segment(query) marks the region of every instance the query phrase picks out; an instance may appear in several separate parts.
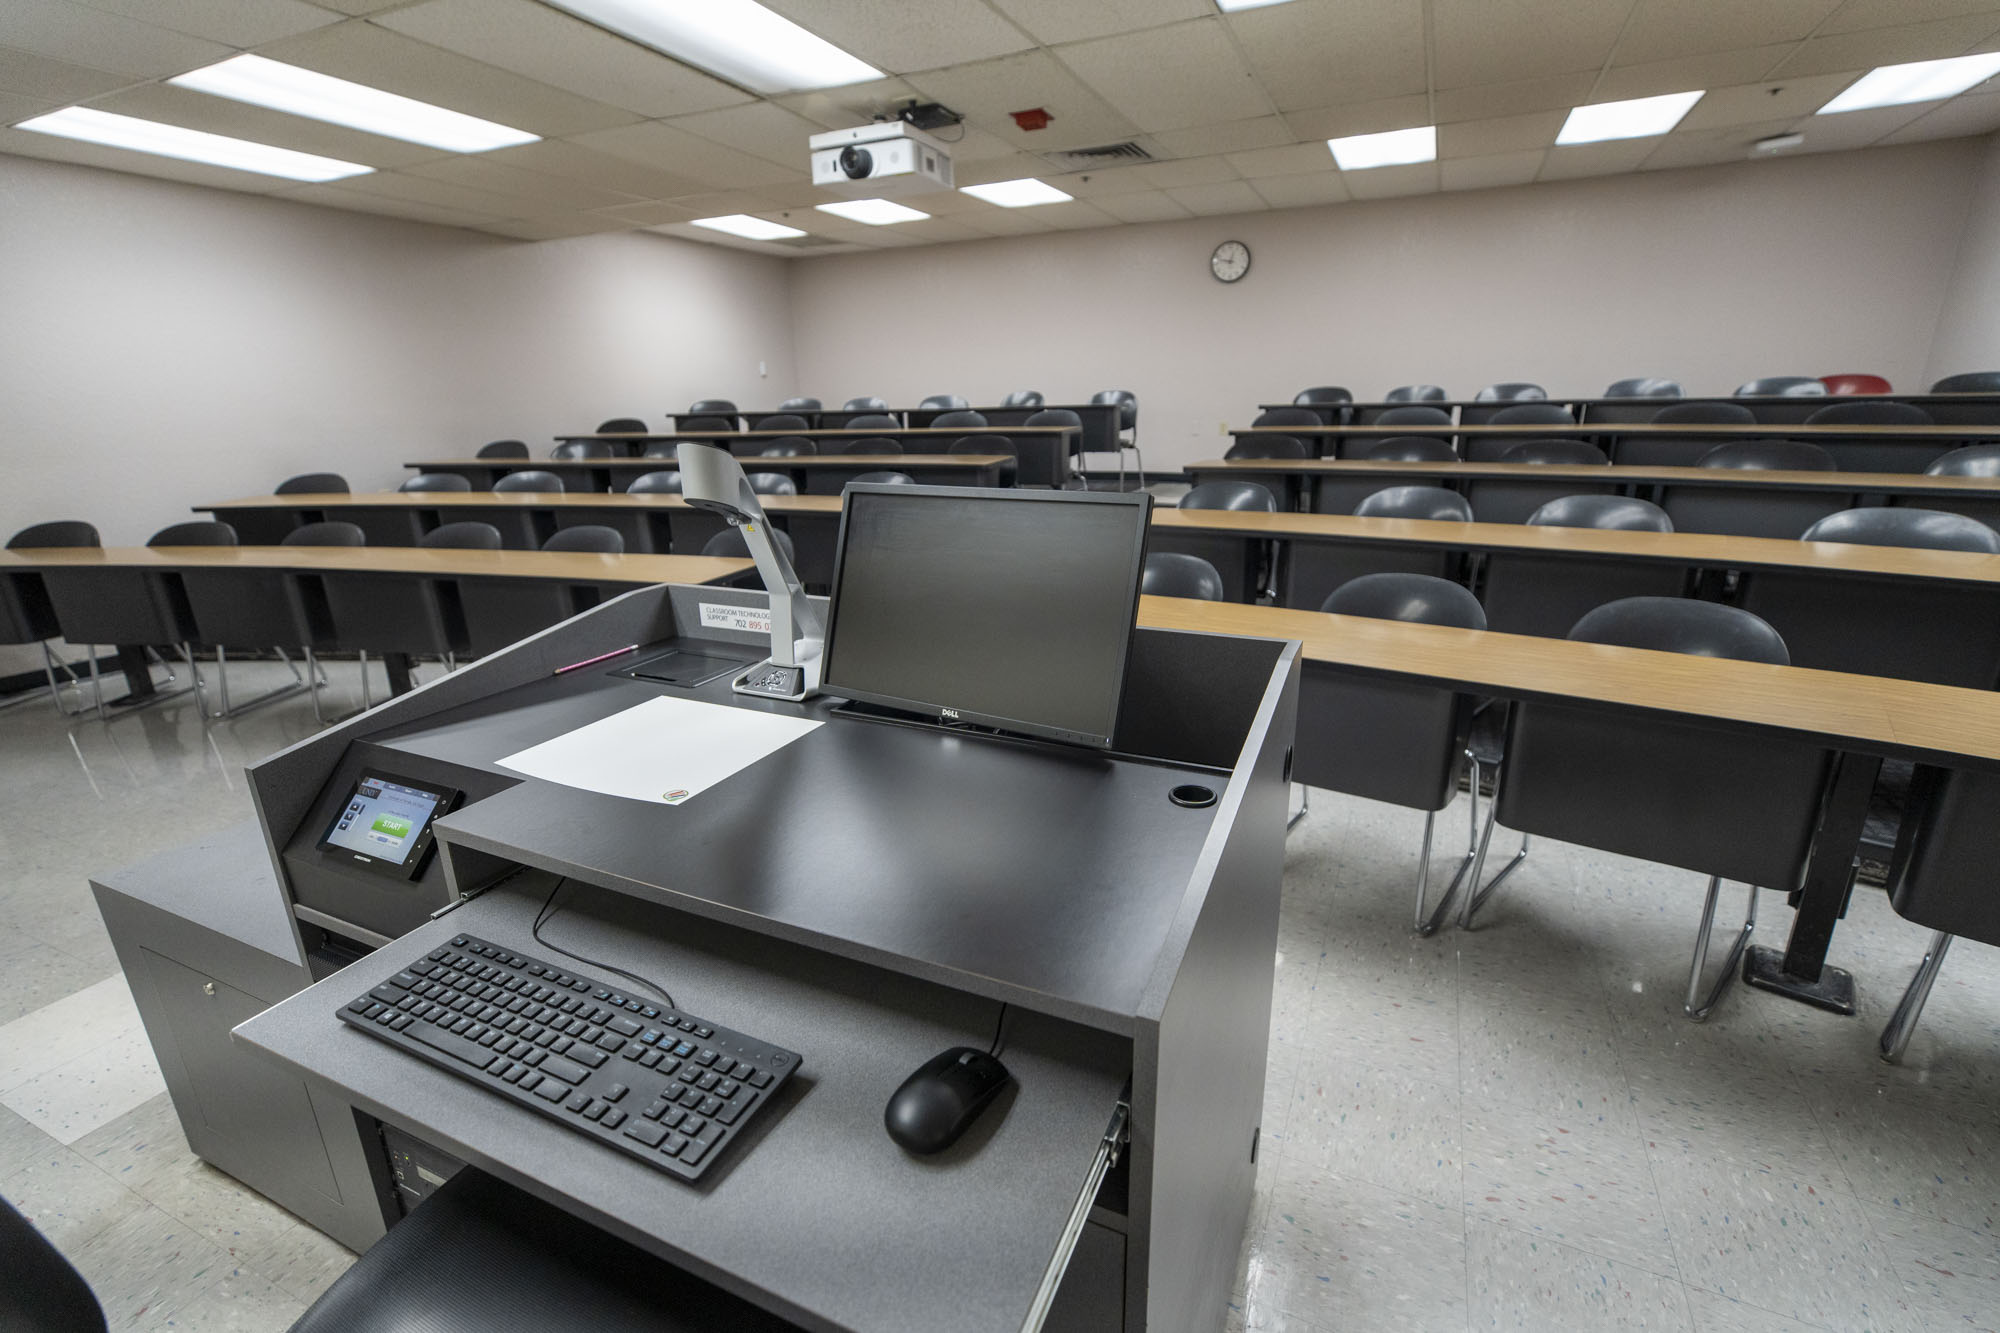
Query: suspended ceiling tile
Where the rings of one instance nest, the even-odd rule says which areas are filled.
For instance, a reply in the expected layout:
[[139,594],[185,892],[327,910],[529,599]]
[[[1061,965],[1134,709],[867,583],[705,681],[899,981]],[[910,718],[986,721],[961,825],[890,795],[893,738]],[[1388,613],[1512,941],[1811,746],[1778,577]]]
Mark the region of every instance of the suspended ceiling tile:
[[1612,174],[1634,171],[1661,146],[1665,136],[1646,136],[1640,138],[1549,148],[1539,178],[1546,181]]
[[641,197],[530,171],[506,163],[491,161],[487,155],[466,155],[447,158],[406,168],[408,174],[471,188],[513,200],[530,212],[546,212],[563,209],[596,210],[640,201]]
[[1225,20],[1245,52],[1252,70],[1281,111],[1420,93],[1427,88],[1423,9],[1404,0],[1296,0],[1290,3],[1232,13]]
[[340,183],[346,188],[363,193],[503,218],[518,216],[522,210],[519,202],[506,196],[446,181],[397,172],[379,172],[370,175],[350,178]]
[[552,139],[480,155],[482,160],[513,167],[640,199],[659,199],[692,193],[706,188],[699,181],[586,148],[566,140]]
[[1756,122],[1699,130],[1679,130],[1665,137],[1641,166],[1647,170],[1671,169],[1751,160],[1752,147],[1757,140],[1786,132],[1795,123],[1791,118],[1772,121]]
[[1107,102],[1145,132],[1157,132],[1267,115],[1275,109],[1243,63],[1220,20],[1212,18],[1061,47],[1060,59]]
[[1787,119],[1812,114],[1860,75],[1861,71],[1850,72],[1712,89],[1695,105],[1677,128],[1677,132],[1709,129]]
[[1523,114],[1545,110],[1566,110],[1582,103],[1590,94],[1596,79],[1595,73],[1578,73],[1543,78],[1484,84],[1460,89],[1437,91],[1434,99],[1438,123]]
[[670,201],[695,211],[695,217],[704,218],[738,213],[768,214],[775,218],[781,210],[780,206],[766,196],[753,191],[718,191],[681,196]]
[[1156,184],[1148,178],[1142,165],[1096,167],[1088,171],[1045,176],[1041,179],[1073,196],[1090,199],[1157,189]]
[[668,223],[688,222],[702,214],[681,204],[655,201],[615,206],[598,210],[608,217],[613,217],[640,227],[652,227]]
[[[778,206],[788,208],[804,208],[827,202],[833,202],[839,197],[805,179],[794,183],[760,186],[755,193]],[[930,212],[929,201],[942,197],[954,197],[949,191],[939,195],[928,194],[919,196],[927,202],[919,206]]]
[[1614,60],[1620,65],[1664,60],[1684,56],[1795,42],[1808,38],[1841,5],[1840,0],[1641,0],[1618,43]]
[[486,213],[462,210],[347,189],[338,184],[318,184],[285,190],[274,196],[296,202],[447,226],[477,228],[507,220],[503,217]]
[[368,15],[408,3],[408,0],[313,0],[320,6],[352,16],[361,16]]
[[584,213],[557,217],[523,218],[486,225],[482,230],[527,241],[549,241],[602,233],[631,230],[626,224],[613,219],[593,217]]
[[1433,193],[1439,189],[1439,174],[1436,163],[1423,163],[1342,173],[1342,180],[1350,195],[1357,200],[1375,199]]
[[1805,137],[1804,152],[1840,151],[1872,145],[1896,130],[1937,108],[1941,103],[1926,103],[1809,117],[1798,123],[1797,128]]
[[7,0],[0,14],[0,36],[8,46],[89,68],[149,78],[165,77],[218,61],[234,53],[233,48],[66,0]]
[[1432,123],[1430,99],[1420,95],[1288,112],[1284,116],[1297,139],[1316,140],[1416,127]]
[[85,67],[0,45],[0,90],[20,96],[61,103],[80,101],[109,92],[134,82],[130,76]]
[[963,224],[960,220],[934,217],[928,219],[889,227],[873,228],[878,232],[895,233],[898,239],[913,240],[928,244],[981,239],[984,233]]
[[1010,156],[1018,151],[1013,144],[991,133],[963,124],[953,129],[949,128],[935,132],[944,140],[955,163],[972,162]]
[[1291,143],[1291,130],[1282,118],[1273,115],[1160,133],[1154,137],[1161,148],[1176,158],[1245,151]]
[[1185,219],[1193,215],[1188,210],[1163,191],[1139,191],[1133,193],[1108,196],[1094,199],[1094,205],[1108,215],[1124,222],[1139,223]]
[[2000,5],[1990,0],[1848,0],[1822,27],[1822,34],[1837,34],[1925,21],[2000,12]]
[[1116,225],[1116,219],[1091,204],[1079,201],[1043,207],[1038,211],[1040,215],[1037,220],[1055,229],[1073,230]]
[[1987,93],[1979,95],[1965,95],[1950,100],[1883,138],[1881,143],[1894,144],[1984,134],[2000,130],[2000,94]]
[[900,78],[890,78],[852,85],[784,96],[772,100],[821,126],[830,129],[849,128],[893,115],[897,106],[918,96],[916,89]]
[[957,220],[965,225],[989,236],[1043,234],[1051,230],[1050,226],[1036,216],[1049,206],[1010,209],[995,207],[982,211],[963,214]]
[[822,128],[786,108],[767,102],[757,102],[679,117],[670,122],[677,127],[792,170],[809,173],[811,155],[807,140]]
[[1528,115],[1448,124],[1440,127],[1438,133],[1438,154],[1440,158],[1468,158],[1547,149],[1553,145],[1566,117],[1563,112],[1542,112]]
[[634,123],[640,118],[635,113],[565,91],[414,39],[365,21],[352,20],[262,48],[259,54],[548,137],[560,136]]
[[647,122],[570,136],[572,142],[697,181],[710,188],[749,187],[765,184],[788,183],[803,174],[660,122]]
[[1168,188],[1209,184],[1239,179],[1237,171],[1223,156],[1160,162],[1141,166],[1136,170],[1153,188]]
[[2000,29],[2000,15],[1987,14],[1808,39],[1770,78],[1820,74],[1949,57],[1962,54]]
[[1295,174],[1255,179],[1249,182],[1261,197],[1274,209],[1315,206],[1345,202],[1352,198],[1338,172],[1329,170],[1316,174]]
[[1486,157],[1450,160],[1439,163],[1442,188],[1447,191],[1473,190],[1525,185],[1534,181],[1539,174],[1545,155],[1544,151],[1519,151]]
[[1315,141],[1227,155],[1228,162],[1245,178],[1255,180],[1264,178],[1330,172],[1334,169],[1334,162],[1324,141]]
[[1761,81],[1793,53],[1795,46],[1779,45],[1684,57],[1618,67],[1606,71],[1590,95],[1590,102],[1611,101]]
[[[1137,134],[1137,126],[1103,101],[1045,51],[1031,51],[995,60],[911,75],[908,80],[920,93],[965,115],[975,126],[994,134],[1018,148],[1033,152],[1079,148],[1116,142]],[[1047,110],[1054,119],[1040,131],[1021,131],[1010,118],[1010,112],[1037,108]]]
[[244,193],[267,194],[296,185],[296,181],[93,144],[17,129],[0,129],[0,153],[78,164],[194,185],[208,186]]
[[1197,216],[1212,216],[1262,211],[1268,206],[1264,198],[1245,181],[1235,180],[1210,184],[1172,188],[1165,191],[1171,198]]
[[649,117],[665,117],[745,102],[751,95],[719,79],[534,0],[429,0],[381,15],[375,22],[417,39],[558,88]]
[[357,131],[164,84],[153,83],[132,87],[89,102],[96,109],[384,169],[437,159],[447,155],[439,149]]
[[1057,174],[1045,161],[1029,153],[1011,153],[1006,156],[965,163],[954,163],[954,181],[958,187],[1031,177],[1039,179],[1048,179]]
[[925,0],[920,4],[859,4],[849,0],[762,0],[765,5],[886,73],[904,73],[969,63],[1030,49],[1036,42],[980,0]]
[[1209,15],[1216,12],[1209,0],[1101,0],[1083,5],[1073,0],[992,0],[995,6],[1041,43],[1052,45],[1112,35]]
[[1458,88],[1493,82],[1600,69],[1608,58],[1631,6],[1631,0],[1433,0],[1434,76],[1438,88]]
[[54,108],[57,104],[51,101],[4,92],[0,92],[0,124],[9,124],[32,117]]
[[337,22],[340,15],[302,0],[88,0],[90,7],[114,13],[196,37],[245,49]]

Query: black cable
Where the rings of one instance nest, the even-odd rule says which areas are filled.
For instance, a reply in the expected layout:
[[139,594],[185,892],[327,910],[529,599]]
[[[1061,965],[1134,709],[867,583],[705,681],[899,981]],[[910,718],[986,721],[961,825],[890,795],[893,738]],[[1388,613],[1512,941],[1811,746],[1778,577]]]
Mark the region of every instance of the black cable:
[[1003,1001],[998,1017],[992,1041],[989,1045],[988,1054],[997,1058],[1003,1046],[1004,1029],[1009,1010],[1009,1005]]
[[618,975],[661,996],[669,1008],[679,1009],[678,1004],[664,987],[632,972],[572,951],[545,939],[541,933],[542,926],[555,915],[554,903],[558,894],[569,881],[566,876],[559,879],[552,888],[531,928],[531,936],[540,944],[577,962]]

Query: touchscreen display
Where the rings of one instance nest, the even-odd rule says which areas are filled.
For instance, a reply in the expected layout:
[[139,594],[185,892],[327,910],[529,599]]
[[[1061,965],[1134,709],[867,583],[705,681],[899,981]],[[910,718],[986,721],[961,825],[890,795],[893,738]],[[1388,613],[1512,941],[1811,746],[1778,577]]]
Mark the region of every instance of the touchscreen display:
[[345,849],[397,866],[405,866],[422,841],[432,817],[442,812],[448,793],[419,788],[365,773],[321,842],[322,849]]

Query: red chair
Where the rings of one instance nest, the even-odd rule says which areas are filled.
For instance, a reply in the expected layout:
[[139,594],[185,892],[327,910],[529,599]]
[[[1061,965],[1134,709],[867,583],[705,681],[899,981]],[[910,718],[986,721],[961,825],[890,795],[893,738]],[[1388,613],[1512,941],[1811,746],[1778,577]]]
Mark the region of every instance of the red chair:
[[1869,374],[1836,374],[1819,377],[1830,395],[1883,395],[1893,392],[1890,382],[1881,376]]

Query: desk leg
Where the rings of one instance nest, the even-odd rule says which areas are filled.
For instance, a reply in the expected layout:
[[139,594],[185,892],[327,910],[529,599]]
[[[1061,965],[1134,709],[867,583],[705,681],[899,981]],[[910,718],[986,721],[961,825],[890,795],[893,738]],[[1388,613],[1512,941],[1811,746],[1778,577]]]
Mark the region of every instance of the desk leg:
[[146,651],[143,646],[119,645],[117,649],[117,663],[127,682],[128,692],[124,699],[113,701],[116,705],[132,705],[149,701],[156,692]]
[[1852,887],[1855,858],[1881,759],[1853,753],[1840,756],[1814,843],[1791,934],[1783,955],[1774,949],[1753,946],[1745,960],[1745,983],[1844,1015],[1855,1014],[1853,974],[1824,962],[1838,919],[1844,915]]
[[382,654],[391,696],[398,696],[408,693],[412,688],[410,656],[406,653],[391,652]]

